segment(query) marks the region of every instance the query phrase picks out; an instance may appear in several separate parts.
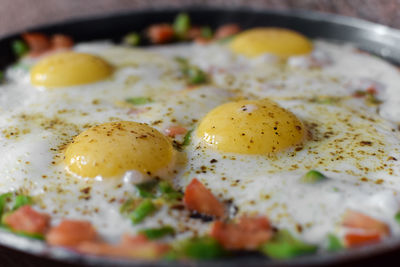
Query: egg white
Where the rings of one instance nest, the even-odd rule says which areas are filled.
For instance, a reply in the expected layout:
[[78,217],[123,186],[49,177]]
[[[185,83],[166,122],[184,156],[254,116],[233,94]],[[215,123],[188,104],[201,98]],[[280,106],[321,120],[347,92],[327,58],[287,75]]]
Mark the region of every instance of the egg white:
[[[157,47],[149,49],[134,49],[99,43],[77,45],[74,50],[99,55],[117,67],[113,78],[97,83],[53,90],[39,89],[29,85],[29,68],[35,61],[23,59],[19,66],[9,68],[7,72],[8,81],[0,89],[1,129],[0,144],[3,154],[0,164],[0,192],[21,191],[34,197],[38,208],[51,214],[55,224],[64,217],[90,220],[105,239],[116,240],[125,232],[133,233],[142,228],[166,224],[176,227],[180,238],[206,232],[208,223],[189,218],[187,212],[164,208],[135,227],[118,212],[122,201],[136,194],[134,184],[123,178],[110,180],[78,179],[67,173],[62,162],[63,150],[73,137],[91,126],[109,121],[130,120],[147,123],[162,132],[171,125],[180,125],[188,129],[194,129],[200,120],[213,108],[237,98],[255,99],[269,97],[292,112],[305,123],[310,134],[302,149],[285,151],[273,157],[224,154],[211,150],[195,137],[185,149],[187,164],[177,169],[177,174],[173,181],[176,186],[183,189],[194,177],[198,178],[222,200],[230,200],[240,214],[252,212],[266,215],[278,227],[289,228],[300,237],[310,242],[322,244],[328,232],[343,234],[340,226],[341,217],[346,207],[359,210],[390,224],[394,234],[400,235],[400,228],[392,218],[399,208],[400,164],[391,158],[400,159],[400,139],[396,123],[400,122],[399,73],[394,67],[375,57],[357,52],[353,47],[317,41],[314,50],[331,60],[316,68],[308,66],[309,58],[295,59],[295,64],[285,64],[270,55],[249,59],[235,55],[222,45],[201,45],[191,44]],[[348,86],[351,80],[369,78],[385,84],[385,90],[378,95],[385,102],[379,107],[366,105],[364,100],[351,97],[353,89]],[[174,59],[177,56],[189,57],[191,62],[211,74],[212,80],[210,84],[193,87],[187,86]],[[316,169],[328,176],[328,181],[313,185],[301,184],[298,179],[310,169]],[[123,103],[129,97],[149,97],[154,101],[136,108]],[[326,104],[315,102],[313,97],[337,97],[334,103]]]

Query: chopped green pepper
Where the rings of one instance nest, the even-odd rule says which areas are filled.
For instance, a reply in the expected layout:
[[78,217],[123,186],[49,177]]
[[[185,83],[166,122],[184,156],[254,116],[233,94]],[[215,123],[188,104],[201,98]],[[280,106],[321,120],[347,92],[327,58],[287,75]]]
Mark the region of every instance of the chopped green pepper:
[[29,51],[29,49],[26,43],[21,40],[15,40],[12,44],[12,48],[16,56],[21,57]]
[[10,200],[13,194],[9,192],[10,193],[5,193],[0,195],[0,215],[1,217],[4,212],[5,212],[7,201]]
[[120,208],[120,213],[123,214],[129,214],[137,207],[138,203],[138,201],[134,199],[130,198],[123,203]]
[[176,35],[180,38],[184,38],[186,34],[189,30],[191,26],[190,18],[188,14],[186,13],[179,13],[176,17],[173,24],[173,28]]
[[338,102],[339,102],[340,99],[336,97],[321,96],[319,97],[313,97],[311,100],[311,102],[322,104],[334,104]]
[[273,238],[261,247],[261,251],[271,258],[274,259],[287,259],[295,257],[300,255],[307,254],[315,253],[317,250],[317,246],[313,245],[307,244],[293,237],[288,230],[279,230]]
[[161,238],[167,235],[173,235],[175,232],[174,228],[173,228],[169,226],[162,226],[164,227],[156,228],[152,228],[146,229],[139,231],[139,233],[144,234],[147,238],[152,240]]
[[332,234],[328,234],[328,245],[327,250],[332,252],[337,251],[343,249],[343,246],[341,242],[338,238],[338,237]]
[[153,102],[151,98],[145,97],[132,97],[134,98],[129,98],[125,100],[127,102],[134,105],[142,105],[147,104]]
[[165,255],[164,253],[163,259],[169,261],[174,261],[179,259],[179,254],[178,252],[174,250],[172,250],[168,251]]
[[187,65],[189,65],[188,60],[186,58],[180,57],[174,57],[174,59],[177,63],[181,65],[181,67]]
[[175,190],[171,185],[171,184],[166,181],[161,181],[158,185],[158,189],[161,194],[161,196],[167,199],[168,200],[175,200],[182,199],[183,195],[182,193]]
[[382,103],[382,101],[377,98],[374,94],[368,93],[367,94],[365,100],[370,104],[377,105]]
[[180,57],[176,57],[175,59],[178,64],[180,65],[180,69],[184,77],[187,81],[188,83],[193,85],[198,84],[206,83],[208,81],[208,77],[206,73],[202,70],[196,66],[191,65],[187,60],[187,59]]
[[184,137],[184,141],[183,141],[182,145],[185,146],[189,145],[191,141],[191,137],[192,133],[194,130],[195,129],[192,129],[188,131]]
[[4,75],[2,71],[0,71],[0,83],[2,83],[4,79]]
[[140,41],[140,35],[137,33],[133,32],[124,36],[123,40],[123,44],[124,43],[128,45],[135,46],[139,45]]
[[400,223],[400,211],[396,213],[394,218],[395,218],[396,221],[399,225]]
[[311,170],[305,174],[301,179],[301,182],[306,183],[315,183],[322,180],[326,179],[326,176],[325,176],[321,173],[319,171],[313,170]]
[[182,255],[182,257],[186,258],[204,260],[208,260],[213,259],[220,258],[226,255],[226,251],[222,247],[216,240],[210,237],[202,237],[200,238],[195,238],[183,241],[177,249],[178,255]]
[[207,27],[202,27],[201,30],[201,36],[205,38],[210,39],[213,37],[213,33],[210,27],[206,26]]
[[151,200],[147,199],[146,199],[138,205],[134,211],[130,214],[130,218],[133,224],[135,224],[139,223],[145,219],[148,216],[155,212],[157,208],[156,207]]
[[19,195],[17,196],[16,196],[13,208],[12,209],[12,210],[16,210],[21,207],[25,205],[31,205],[33,201],[32,201],[31,197],[23,195]]
[[11,229],[11,228],[6,225],[2,224],[4,225],[0,225],[0,229],[8,232],[16,234],[20,236],[26,237],[34,239],[43,240],[45,239],[43,234],[37,233],[29,233],[21,231],[15,231]]
[[135,185],[135,186],[138,191],[140,197],[147,198],[154,198],[155,196],[155,189],[158,183],[158,180],[152,180],[150,181]]
[[190,84],[201,84],[207,82],[207,76],[205,72],[198,68],[193,66],[191,66],[188,70],[187,72],[188,80]]

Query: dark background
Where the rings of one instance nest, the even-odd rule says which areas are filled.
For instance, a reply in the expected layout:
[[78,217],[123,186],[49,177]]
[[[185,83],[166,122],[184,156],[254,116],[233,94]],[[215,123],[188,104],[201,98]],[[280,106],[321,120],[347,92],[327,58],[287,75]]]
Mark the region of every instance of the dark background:
[[161,9],[167,7],[178,7],[194,5],[202,5],[224,7],[233,7],[244,6],[257,9],[262,8],[272,8],[276,9],[297,8],[321,11],[340,14],[357,17],[395,27],[400,29],[400,0],[246,0],[134,0],[0,0],[0,36],[19,31],[23,31],[25,28],[48,23],[62,21],[74,18],[84,17],[90,15],[95,15],[137,9],[150,8]]

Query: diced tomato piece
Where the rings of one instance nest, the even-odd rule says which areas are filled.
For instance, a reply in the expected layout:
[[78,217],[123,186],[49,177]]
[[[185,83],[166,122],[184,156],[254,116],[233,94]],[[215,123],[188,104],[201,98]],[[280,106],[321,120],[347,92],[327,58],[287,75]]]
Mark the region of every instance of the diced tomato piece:
[[124,235],[121,243],[115,245],[109,244],[102,242],[84,242],[80,244],[77,248],[79,252],[97,255],[119,257],[139,259],[155,259],[159,258],[167,252],[171,248],[166,244],[149,241],[146,237],[142,235],[134,236],[128,236]]
[[197,37],[201,37],[202,35],[202,31],[200,27],[193,26],[195,27],[191,27],[188,31],[186,35],[189,40],[193,40],[197,38]]
[[342,225],[346,227],[358,229],[363,230],[367,232],[372,232],[380,234],[382,236],[387,236],[391,233],[390,232],[389,226],[385,223],[364,214],[363,213],[352,210],[347,210],[344,216],[342,223]]
[[224,216],[225,212],[225,208],[223,204],[199,181],[195,177],[191,182],[186,188],[183,200],[185,205],[189,210],[199,212],[197,213],[213,216],[220,218]]
[[365,245],[378,243],[380,242],[382,238],[381,234],[380,234],[376,232],[371,232],[373,233],[361,233],[363,234],[357,233],[347,233],[344,238],[345,239],[345,243],[347,247],[357,247]]
[[166,135],[170,137],[175,137],[177,135],[181,135],[186,133],[187,131],[187,129],[181,126],[171,126],[165,129],[165,131]]
[[60,34],[56,34],[52,36],[51,41],[51,45],[53,49],[66,49],[71,48],[74,44],[72,38],[66,35]]
[[126,245],[135,245],[143,243],[145,243],[149,242],[149,239],[143,234],[139,234],[134,236],[126,234],[124,234],[121,239],[121,244]]
[[42,213],[35,211],[30,205],[26,205],[21,207],[17,210],[9,215],[5,216],[5,223],[10,226],[13,230],[27,233],[36,234],[44,234],[47,230],[49,225],[50,217],[48,214]]
[[373,86],[371,86],[367,88],[366,91],[366,92],[370,94],[375,95],[377,94],[377,89]]
[[149,38],[152,43],[159,44],[166,43],[172,40],[174,36],[174,31],[172,26],[168,24],[158,24],[150,26],[147,33]]
[[221,221],[217,221],[213,223],[210,234],[213,237],[225,248],[229,250],[250,250],[257,249],[261,245],[270,239],[272,235],[272,231],[268,219],[264,217],[242,217],[238,223],[225,223]]
[[237,24],[227,24],[223,25],[216,29],[215,36],[216,39],[220,39],[225,38],[231,36],[240,32],[241,30],[240,26]]
[[71,220],[64,220],[58,226],[52,227],[46,236],[47,242],[52,245],[65,246],[72,246],[70,247],[76,246],[81,243],[87,241],[95,241],[97,237],[97,233],[93,226],[92,226],[90,222],[85,221]]
[[205,45],[203,44],[207,44],[213,41],[211,40],[213,39],[208,39],[201,36],[200,36],[194,39],[194,41],[195,43]]
[[44,53],[50,50],[51,48],[51,43],[49,39],[46,35],[39,33],[24,33],[26,34],[22,34],[22,37],[29,47],[29,55],[33,57],[39,56]]

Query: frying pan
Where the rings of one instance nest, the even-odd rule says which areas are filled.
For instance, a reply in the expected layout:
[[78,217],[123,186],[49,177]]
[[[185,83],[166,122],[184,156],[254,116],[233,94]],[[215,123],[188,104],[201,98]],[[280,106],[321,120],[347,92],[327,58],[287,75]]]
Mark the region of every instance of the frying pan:
[[[29,29],[26,31],[36,31],[48,34],[61,33],[69,35],[77,42],[107,39],[119,42],[126,33],[133,31],[141,31],[151,24],[163,22],[171,22],[177,13],[184,11],[188,12],[193,22],[200,25],[209,25],[214,28],[221,24],[234,22],[239,24],[244,28],[259,26],[276,26],[289,28],[299,31],[311,38],[320,38],[337,42],[351,42],[361,49],[383,58],[395,64],[400,66],[400,31],[381,25],[353,18],[301,10],[276,11],[278,10],[226,9],[198,7],[194,7],[183,10],[178,9],[146,10],[132,11],[104,16],[87,18]],[[65,249],[48,247],[42,242],[19,237],[9,233],[0,231],[0,266],[87,266],[208,266],[298,266],[335,265],[360,266],[387,265],[400,260],[400,238],[389,239],[377,245],[333,253],[328,253],[301,257],[290,260],[280,261],[272,261],[254,254],[246,253],[230,259],[201,262],[188,261],[184,262],[167,262],[163,261],[149,262],[108,258],[92,256],[84,256]],[[0,70],[16,60],[11,50],[11,42],[19,37],[19,33],[0,39]]]

